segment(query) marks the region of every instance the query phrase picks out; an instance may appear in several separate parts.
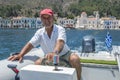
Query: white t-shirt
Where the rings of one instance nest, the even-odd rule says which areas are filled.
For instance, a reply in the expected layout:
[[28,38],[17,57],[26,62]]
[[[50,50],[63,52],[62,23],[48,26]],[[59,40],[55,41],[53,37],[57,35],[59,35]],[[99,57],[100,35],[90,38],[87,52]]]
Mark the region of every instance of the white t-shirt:
[[63,27],[56,25],[54,25],[53,28],[52,35],[51,33],[51,38],[49,38],[46,31],[45,32],[45,27],[41,28],[42,29],[37,30],[35,34],[29,42],[35,47],[39,45],[40,45],[44,53],[46,54],[50,52],[53,52],[55,45],[57,40],[61,39],[64,40],[65,44],[63,49],[60,54],[61,55],[65,54],[70,50],[68,46],[66,44],[66,36],[65,29]]

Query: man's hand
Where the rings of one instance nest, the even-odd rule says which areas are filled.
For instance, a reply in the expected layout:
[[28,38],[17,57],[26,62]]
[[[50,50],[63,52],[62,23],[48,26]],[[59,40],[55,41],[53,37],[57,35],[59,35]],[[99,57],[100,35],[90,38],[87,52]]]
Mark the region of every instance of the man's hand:
[[19,60],[17,61],[21,62],[23,58],[23,57],[18,54],[19,55],[13,55],[8,58],[9,61]]
[[20,63],[22,60],[24,55],[28,53],[33,47],[33,45],[32,44],[28,42],[23,48],[20,52],[19,54],[10,56],[10,57],[7,59],[11,61],[18,60]]
[[45,59],[46,57],[48,61],[52,62],[53,60],[53,58],[55,54],[56,53],[53,52],[46,54]]

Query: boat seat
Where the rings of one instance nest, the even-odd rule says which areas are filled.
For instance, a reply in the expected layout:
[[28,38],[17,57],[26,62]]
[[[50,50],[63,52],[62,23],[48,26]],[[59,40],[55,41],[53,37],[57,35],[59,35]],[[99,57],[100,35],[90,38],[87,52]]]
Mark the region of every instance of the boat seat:
[[21,67],[20,74],[20,80],[77,80],[77,76],[75,68],[60,67],[58,67],[58,71],[57,69],[56,71],[54,66],[50,66],[46,65],[48,66],[38,65],[28,65],[26,66],[22,68]]

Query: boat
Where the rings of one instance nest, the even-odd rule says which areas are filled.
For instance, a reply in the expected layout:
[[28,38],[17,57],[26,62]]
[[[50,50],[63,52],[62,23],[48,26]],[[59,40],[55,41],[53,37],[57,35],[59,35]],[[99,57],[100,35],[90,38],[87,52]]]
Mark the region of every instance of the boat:
[[41,49],[37,48],[33,48],[35,49],[32,49],[29,53],[25,55],[23,60],[20,64],[18,61],[9,61],[6,59],[0,61],[0,72],[1,76],[0,74],[0,80],[15,80],[16,73],[15,73],[9,68],[6,66],[9,64],[17,65],[17,69],[19,70],[23,67],[29,64],[34,64],[34,61],[38,59],[39,57],[43,57],[44,55]]
[[[81,79],[82,78],[81,80],[119,80],[120,78],[120,73],[117,65],[107,65],[97,64],[85,63],[81,63],[82,65],[82,75]],[[17,65],[17,69],[19,70],[24,67],[31,64],[34,64],[34,61],[40,57],[43,57],[44,55],[43,50],[42,52],[41,48],[36,48],[32,49],[29,53],[25,55],[22,62],[20,63],[17,61],[9,61],[6,59],[0,61],[0,75],[1,73],[0,78],[0,80],[15,80],[15,78],[16,74],[9,68],[6,66],[9,64],[13,64]]]

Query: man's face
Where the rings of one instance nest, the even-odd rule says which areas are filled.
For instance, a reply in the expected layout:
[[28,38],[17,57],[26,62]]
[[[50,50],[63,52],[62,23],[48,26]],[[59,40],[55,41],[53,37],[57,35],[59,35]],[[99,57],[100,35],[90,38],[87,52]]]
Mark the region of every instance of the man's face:
[[42,19],[43,25],[47,28],[52,27],[53,23],[53,16],[52,16],[45,14],[41,16],[41,21]]

